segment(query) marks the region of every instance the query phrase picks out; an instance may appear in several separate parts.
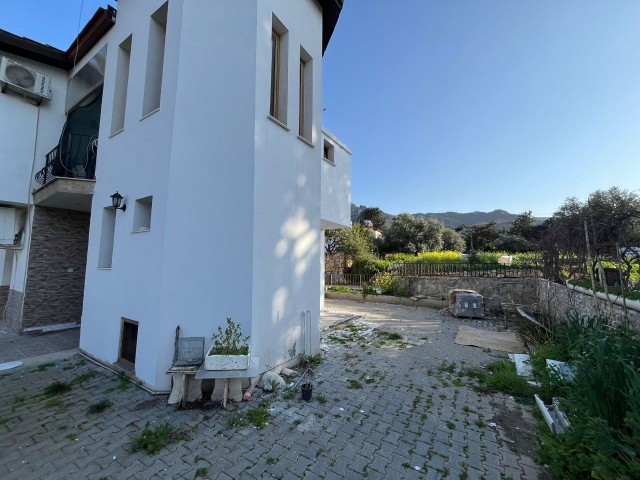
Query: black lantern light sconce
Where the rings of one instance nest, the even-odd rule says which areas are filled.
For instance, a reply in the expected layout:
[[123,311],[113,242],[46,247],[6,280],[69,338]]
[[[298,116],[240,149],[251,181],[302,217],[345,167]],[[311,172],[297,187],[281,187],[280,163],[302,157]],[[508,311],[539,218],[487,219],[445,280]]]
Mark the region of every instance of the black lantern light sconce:
[[118,191],[115,191],[117,192],[109,197],[112,199],[112,206],[113,206],[115,210],[121,209],[123,212],[126,211],[126,204],[122,204],[123,196],[118,193]]

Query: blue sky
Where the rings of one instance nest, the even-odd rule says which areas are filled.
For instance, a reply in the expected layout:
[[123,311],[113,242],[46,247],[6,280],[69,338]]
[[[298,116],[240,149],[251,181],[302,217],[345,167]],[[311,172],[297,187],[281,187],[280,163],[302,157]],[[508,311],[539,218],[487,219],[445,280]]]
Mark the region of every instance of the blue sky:
[[[569,196],[585,198],[588,193],[616,185],[629,190],[640,190],[640,2],[634,0],[513,1],[509,0],[348,0],[324,59],[324,125],[353,150],[352,195],[354,203],[377,206],[390,213],[489,210],[500,208],[516,213],[531,209],[536,215],[548,216]],[[81,1],[0,0],[0,27],[66,50],[77,32]],[[84,0],[82,27],[97,8],[106,1]]]

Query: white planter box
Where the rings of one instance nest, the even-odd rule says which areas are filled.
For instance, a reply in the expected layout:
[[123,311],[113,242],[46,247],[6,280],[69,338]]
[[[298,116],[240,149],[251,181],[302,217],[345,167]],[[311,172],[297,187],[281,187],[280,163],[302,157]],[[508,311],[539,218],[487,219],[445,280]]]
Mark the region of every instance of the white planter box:
[[204,369],[213,371],[220,370],[244,370],[249,368],[250,355],[209,355],[207,351],[204,363]]

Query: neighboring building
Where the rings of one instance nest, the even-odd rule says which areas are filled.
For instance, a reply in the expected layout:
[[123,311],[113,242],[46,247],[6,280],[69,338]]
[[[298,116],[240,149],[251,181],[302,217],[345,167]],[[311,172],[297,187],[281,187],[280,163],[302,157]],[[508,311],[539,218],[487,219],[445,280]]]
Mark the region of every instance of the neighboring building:
[[[7,48],[10,34],[0,31],[0,54],[51,77],[52,99],[34,107],[10,90],[0,100],[36,126],[22,138],[1,138],[0,163],[12,169],[11,189],[5,189],[0,177],[0,205],[13,209],[15,230],[23,228],[21,249],[4,250],[4,269],[0,268],[7,304],[5,316],[16,329],[78,322],[82,310],[81,349],[104,363],[122,365],[152,388],[165,391],[170,383],[165,371],[172,362],[175,327],[180,324],[183,336],[210,336],[229,316],[242,325],[263,371],[293,360],[298,354],[317,352],[323,271],[323,229],[349,226],[351,152],[333,136],[321,130],[322,56],[340,14],[341,0],[151,1],[119,0],[116,23],[114,10],[100,10],[79,36],[77,61],[73,47],[66,53],[20,38],[21,50]],[[127,210],[113,209],[111,195],[120,192]],[[44,166],[44,155],[59,143],[59,147]],[[1,128],[19,127],[0,116]],[[82,277],[85,293],[76,283]]]

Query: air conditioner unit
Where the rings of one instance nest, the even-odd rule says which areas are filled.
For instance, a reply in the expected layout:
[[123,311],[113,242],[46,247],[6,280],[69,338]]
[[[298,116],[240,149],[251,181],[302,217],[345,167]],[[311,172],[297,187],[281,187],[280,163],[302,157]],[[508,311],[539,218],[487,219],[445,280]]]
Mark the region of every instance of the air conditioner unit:
[[0,61],[0,86],[2,90],[9,89],[39,101],[45,100],[51,100],[51,82],[49,77],[26,67],[3,56]]

